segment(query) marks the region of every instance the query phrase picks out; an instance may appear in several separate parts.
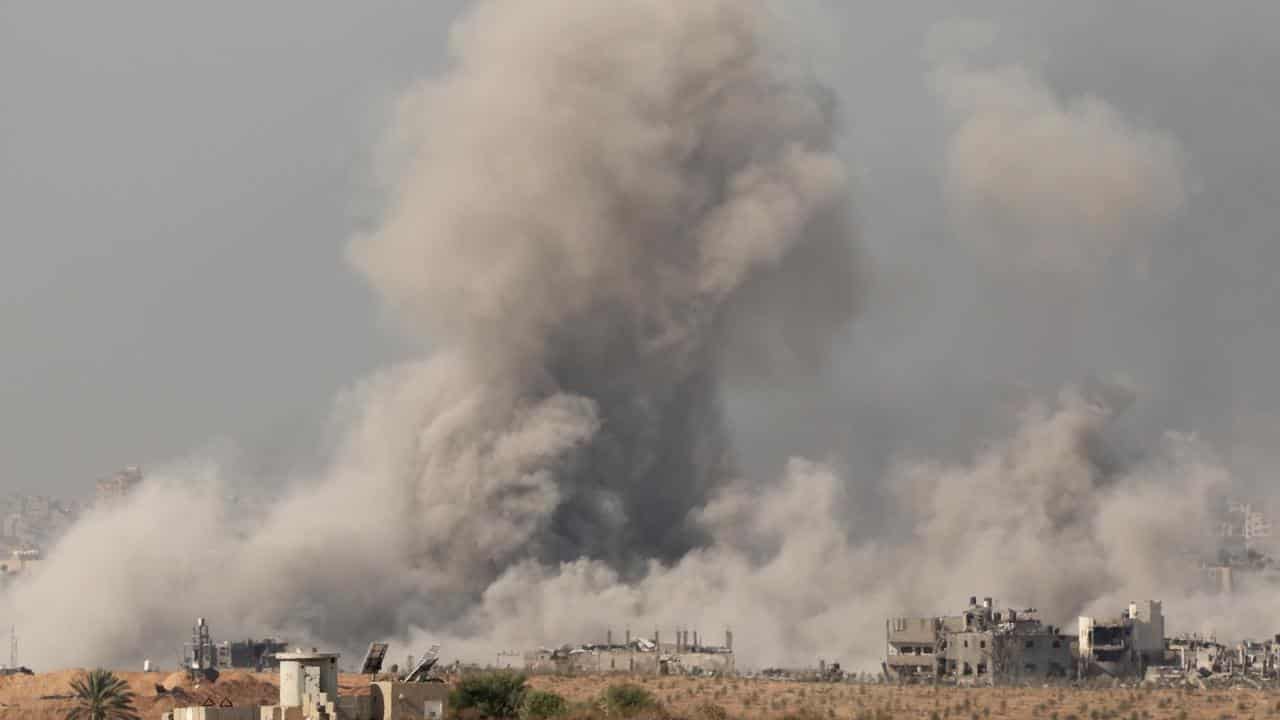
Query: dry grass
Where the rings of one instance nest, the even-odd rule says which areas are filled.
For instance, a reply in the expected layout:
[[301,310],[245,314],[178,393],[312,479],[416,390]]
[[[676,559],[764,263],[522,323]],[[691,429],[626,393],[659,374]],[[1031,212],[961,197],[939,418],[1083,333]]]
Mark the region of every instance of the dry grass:
[[[819,720],[826,719],[875,720],[991,720],[1035,718],[1049,720],[1280,720],[1280,690],[1225,690],[1193,691],[1166,689],[977,688],[969,689],[782,682],[728,678],[631,677],[625,680],[639,683],[655,695],[673,716],[698,719],[704,714],[703,707],[711,703],[724,709],[730,718]],[[617,676],[557,677],[531,677],[531,686],[560,693],[573,703],[585,703],[600,695],[609,684],[624,681]]]
[[[559,693],[581,708],[593,702],[612,684],[631,681],[644,687],[662,702],[670,716],[695,720],[714,720],[714,708],[722,708],[729,718],[784,720],[990,720],[1033,718],[1047,720],[1280,720],[1280,690],[1230,690],[1003,688],[968,689],[780,682],[731,678],[699,678],[601,675],[573,677],[537,676],[530,678],[530,686]],[[196,704],[205,697],[228,698],[237,706],[274,703],[277,693],[274,675],[230,671],[212,685],[189,687],[183,676],[159,673],[119,672],[138,696],[138,708],[145,720],[154,720],[177,704]],[[68,682],[80,671],[72,670],[35,675],[0,678],[0,720],[63,720],[70,701],[42,696],[68,694]],[[359,675],[343,675],[340,681],[343,694],[364,691],[368,682]],[[156,694],[155,683],[182,688],[180,696]]]

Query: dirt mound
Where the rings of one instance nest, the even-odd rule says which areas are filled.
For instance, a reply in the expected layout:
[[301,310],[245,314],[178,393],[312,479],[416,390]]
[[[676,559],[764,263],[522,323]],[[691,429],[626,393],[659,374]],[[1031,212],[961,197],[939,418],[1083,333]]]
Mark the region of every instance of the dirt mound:
[[14,705],[24,701],[50,696],[67,696],[71,694],[70,683],[85,671],[76,669],[29,675],[13,675],[0,677],[0,703],[7,705]]
[[[272,704],[279,698],[275,675],[234,670],[223,673],[215,682],[204,681],[192,683],[184,672],[171,673],[115,672],[117,676],[126,682],[135,695],[135,705],[143,720],[157,720],[164,713],[174,708],[211,703],[216,705],[229,704],[239,707]],[[85,672],[82,668],[30,675],[0,676],[0,718],[7,720],[30,718],[61,720],[72,704],[70,683]]]

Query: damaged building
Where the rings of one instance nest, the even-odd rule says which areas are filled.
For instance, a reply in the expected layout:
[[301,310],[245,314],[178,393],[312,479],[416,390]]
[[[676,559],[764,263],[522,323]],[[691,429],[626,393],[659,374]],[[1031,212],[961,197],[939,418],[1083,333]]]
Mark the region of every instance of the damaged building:
[[1265,641],[1243,641],[1235,648],[1233,664],[1237,671],[1245,676],[1270,681],[1280,679],[1280,633]]
[[971,596],[968,608],[959,615],[935,617],[902,617],[888,619],[886,626],[887,652],[884,668],[887,678],[903,681],[929,681],[946,680],[960,684],[988,684],[1031,681],[1068,676],[1073,666],[1072,639],[1053,626],[1042,623],[1035,610],[997,610],[989,597],[980,604]]
[[564,645],[556,649],[544,648],[524,654],[524,670],[534,673],[582,674],[618,672],[665,675],[720,675],[734,673],[733,631],[726,629],[723,645],[709,644],[697,631],[681,630],[674,633],[673,642],[664,642],[661,633],[655,630],[652,638],[633,637],[628,628],[620,644],[615,641],[612,630],[607,632],[604,643],[598,644]]
[[213,642],[209,625],[204,618],[197,618],[190,641],[183,646],[183,666],[193,673],[230,669],[273,670],[278,667],[277,655],[288,650],[288,643],[280,638],[268,637],[256,640],[251,638],[240,641]]
[[1115,677],[1142,676],[1147,667],[1166,664],[1165,651],[1165,624],[1160,601],[1147,601],[1132,604],[1116,618],[1100,619],[1083,616],[1079,618],[1078,654],[1079,676],[1104,675]]
[[217,668],[222,669],[252,669],[258,671],[277,669],[279,665],[278,654],[287,650],[288,646],[287,642],[279,638],[268,637],[260,639],[249,638],[237,641],[223,641],[216,644]]
[[1146,680],[1163,683],[1185,681],[1195,684],[1224,682],[1236,683],[1242,681],[1247,684],[1273,683],[1280,679],[1280,634],[1266,640],[1245,640],[1233,646],[1218,641],[1215,637],[1190,634],[1166,639],[1165,665],[1148,667]]
[[1220,668],[1233,663],[1266,672],[1280,657],[1280,644],[1252,643],[1233,649],[1197,639],[1178,644],[1165,638],[1165,620],[1160,601],[1133,602],[1115,618],[1078,617],[1078,635],[1064,634],[1060,628],[1042,623],[1034,610],[996,610],[989,597],[980,604],[971,597],[968,609],[956,616],[890,618],[886,626],[887,651],[883,669],[887,678],[900,681],[945,681],[960,684],[1000,684],[1087,677],[1142,678],[1153,668],[1172,672],[1199,667]]

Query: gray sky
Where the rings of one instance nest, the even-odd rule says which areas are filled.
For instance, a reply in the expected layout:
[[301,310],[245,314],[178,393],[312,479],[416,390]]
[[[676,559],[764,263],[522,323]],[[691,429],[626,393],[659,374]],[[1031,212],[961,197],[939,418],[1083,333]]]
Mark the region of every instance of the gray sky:
[[[0,3],[0,333],[0,487],[72,496],[118,465],[166,459],[226,439],[254,472],[281,475],[316,460],[319,432],[337,391],[402,352],[342,252],[368,206],[368,158],[391,101],[407,84],[442,67],[447,27],[462,1],[190,4],[136,1],[83,5],[29,2]],[[832,366],[836,392],[737,389],[732,408],[749,462],[778,463],[790,453],[835,452],[856,468],[879,469],[892,455],[914,447],[967,450],[1012,392],[1047,392],[1092,377],[1128,376],[1141,392],[1134,424],[1140,436],[1175,429],[1201,431],[1228,453],[1238,444],[1265,445],[1276,437],[1280,392],[1272,367],[1280,341],[1274,274],[1280,269],[1280,145],[1273,127],[1280,112],[1280,5],[1272,2],[983,2],[966,4],[963,16],[999,27],[981,62],[1022,67],[1064,100],[1096,94],[1134,124],[1170,134],[1187,154],[1188,201],[1153,242],[1146,276],[1117,267],[1056,294],[979,267],[948,216],[941,179],[948,131],[924,49],[932,28],[957,17],[954,2],[854,3],[812,0],[790,4],[797,40],[843,99],[867,245],[877,264],[874,297]]]
[[0,268],[0,487],[72,495],[120,465],[164,459],[225,438],[241,446],[257,466],[279,471],[293,465],[338,389],[387,358],[393,348],[360,281],[345,265],[343,248],[357,221],[367,156],[391,99],[408,83],[438,67],[445,56],[444,35],[459,2],[274,2],[176,3],[131,0],[105,4],[0,2],[0,235],[5,253]]

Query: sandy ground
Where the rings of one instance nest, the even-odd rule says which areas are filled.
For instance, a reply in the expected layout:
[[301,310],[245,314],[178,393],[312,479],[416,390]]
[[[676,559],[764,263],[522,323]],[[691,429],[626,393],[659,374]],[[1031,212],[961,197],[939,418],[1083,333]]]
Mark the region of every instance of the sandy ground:
[[[228,701],[237,706],[273,704],[278,700],[278,686],[275,674],[233,670],[222,672],[215,683],[191,683],[183,672],[115,672],[126,681],[136,696],[135,704],[143,720],[157,720],[166,712],[176,706],[198,705],[210,700],[216,703]],[[71,693],[70,682],[84,671],[76,669],[37,674],[0,677],[0,720],[62,720],[72,704],[66,697]],[[368,680],[362,676],[345,674],[340,677],[340,692],[344,694],[368,693]],[[158,685],[166,689],[165,693],[158,692]]]
[[[723,708],[731,718],[819,720],[823,718],[861,720],[974,720],[1040,718],[1047,720],[1162,720],[1280,718],[1280,690],[1232,690],[1188,692],[1170,689],[1138,689],[982,688],[969,689],[777,682],[761,680],[635,677],[628,679],[651,691],[674,716],[698,720],[712,716],[702,710],[709,704]],[[574,703],[587,703],[600,696],[611,683],[623,681],[616,677],[565,678],[548,676],[531,678],[530,685],[559,693]]]
[[[706,707],[719,706],[732,718],[816,720],[846,718],[853,720],[978,720],[1036,718],[1046,720],[1245,720],[1280,719],[1280,690],[1229,690],[1002,688],[969,689],[775,682],[766,680],[635,677],[613,675],[576,677],[536,676],[529,679],[532,687],[557,692],[581,708],[595,701],[611,684],[625,682],[640,684],[656,696],[673,716],[698,720],[710,717]],[[171,707],[226,699],[238,706],[275,703],[278,693],[274,674],[227,671],[214,684],[191,685],[182,673],[119,672],[137,695],[137,707],[144,720],[156,720]],[[0,720],[62,720],[70,707],[68,683],[82,671],[68,670],[35,675],[0,677]],[[367,679],[358,675],[343,675],[340,680],[342,694],[367,692]],[[170,690],[158,695],[156,684]]]

